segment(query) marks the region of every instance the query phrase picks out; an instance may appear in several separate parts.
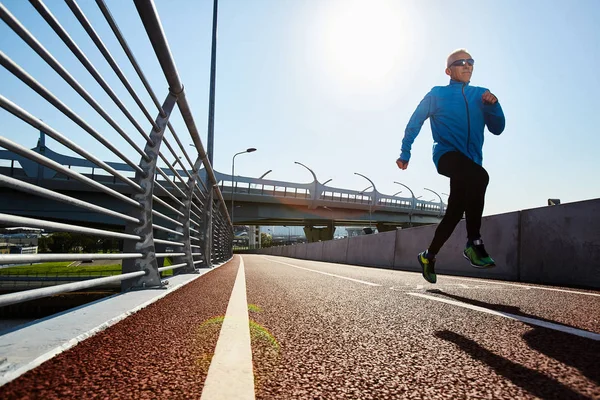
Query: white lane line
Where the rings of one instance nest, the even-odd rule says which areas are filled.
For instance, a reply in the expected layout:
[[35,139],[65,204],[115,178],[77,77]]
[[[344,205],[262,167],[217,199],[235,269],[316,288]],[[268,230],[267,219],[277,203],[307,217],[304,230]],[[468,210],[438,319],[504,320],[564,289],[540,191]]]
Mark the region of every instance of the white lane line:
[[245,276],[243,259],[240,255],[240,264],[225,316],[214,353],[203,388],[201,399],[207,400],[224,399],[255,399],[254,381],[248,311]]
[[268,260],[272,262],[278,263],[290,266],[296,268],[313,272],[319,273],[321,274],[335,277],[352,281],[359,283],[368,285],[373,286],[382,286],[379,284],[373,283],[343,276],[329,273],[317,270],[306,268],[291,264],[279,261],[274,260],[269,258]]
[[406,294],[453,305],[473,310],[507,318],[530,324],[571,334],[590,339],[600,341],[600,334],[570,327],[558,324],[512,314],[489,309],[453,300],[445,299],[424,294],[409,292]]
[[502,282],[492,281],[484,279],[478,279],[447,276],[444,275],[443,278],[446,279],[464,280],[477,282],[482,283],[495,284],[499,285],[512,286],[519,287],[527,289],[535,289],[562,292],[576,294],[593,296],[600,297],[600,293],[595,293],[583,292],[572,290],[563,289],[547,287],[531,286],[520,284]]

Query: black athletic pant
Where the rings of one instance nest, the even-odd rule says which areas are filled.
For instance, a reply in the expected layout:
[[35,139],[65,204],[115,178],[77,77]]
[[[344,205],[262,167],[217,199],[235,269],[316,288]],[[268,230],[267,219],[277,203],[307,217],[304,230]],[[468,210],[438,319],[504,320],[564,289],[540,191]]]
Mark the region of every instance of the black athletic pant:
[[438,163],[438,172],[450,178],[450,190],[447,208],[444,217],[438,226],[428,251],[432,254],[437,254],[443,245],[448,239],[465,212],[466,220],[467,236],[469,240],[480,239],[480,230],[486,189],[489,181],[489,176],[484,168],[459,152],[448,152],[441,157]]

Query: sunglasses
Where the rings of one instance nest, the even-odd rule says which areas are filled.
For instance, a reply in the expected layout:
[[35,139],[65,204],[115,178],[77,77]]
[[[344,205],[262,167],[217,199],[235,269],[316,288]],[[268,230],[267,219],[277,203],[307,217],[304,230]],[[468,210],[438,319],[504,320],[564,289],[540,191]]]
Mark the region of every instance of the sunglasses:
[[467,59],[460,59],[455,61],[448,66],[448,67],[459,66],[464,66],[468,64],[468,65],[473,66],[475,61],[471,58]]

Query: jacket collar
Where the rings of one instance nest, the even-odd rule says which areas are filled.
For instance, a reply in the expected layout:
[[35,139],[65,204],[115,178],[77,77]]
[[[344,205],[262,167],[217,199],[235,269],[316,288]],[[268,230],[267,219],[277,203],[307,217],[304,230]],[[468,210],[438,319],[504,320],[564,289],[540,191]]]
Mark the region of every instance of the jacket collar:
[[[458,81],[451,79],[450,80],[449,86],[450,85],[463,85],[463,82]],[[468,85],[469,85],[470,81],[465,84]]]

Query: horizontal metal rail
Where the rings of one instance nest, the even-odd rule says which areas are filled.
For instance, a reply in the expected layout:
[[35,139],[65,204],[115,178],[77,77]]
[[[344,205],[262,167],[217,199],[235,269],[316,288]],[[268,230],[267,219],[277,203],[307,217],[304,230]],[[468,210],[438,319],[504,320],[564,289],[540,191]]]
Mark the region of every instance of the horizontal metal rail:
[[[61,101],[3,53],[4,52],[0,51],[0,64],[6,68],[60,111],[76,123],[82,128],[136,171],[143,172],[139,166],[134,163],[99,133],[95,130]],[[94,157],[89,159],[96,159],[95,164],[100,165],[114,176],[138,190],[142,189],[134,182],[119,173],[99,160]],[[26,122],[35,127],[47,133],[52,133],[48,126],[37,119],[33,118],[28,118]],[[83,153],[64,143],[63,144],[85,157]],[[62,143],[61,139],[69,141],[61,135],[56,135],[61,138],[54,138]]]
[[176,235],[181,236],[183,236],[183,233],[170,229],[167,228],[156,224],[153,224],[153,228],[159,230]]
[[110,53],[110,52],[94,29],[91,24],[77,4],[74,0],[65,0],[68,6],[97,47],[120,80],[145,116],[155,129],[158,129],[158,126],[153,119],[146,108],[141,101],[115,60]]
[[6,187],[23,192],[61,202],[62,203],[71,205],[110,216],[134,223],[140,223],[139,219],[102,207],[59,193],[3,175],[0,175],[0,186]]
[[152,197],[154,201],[169,209],[169,210],[182,217],[184,217],[184,214],[167,203],[154,194]]
[[20,254],[8,255],[0,254],[0,268],[9,268],[14,266],[2,264],[7,264],[24,263],[22,264],[35,263],[54,262],[67,261],[119,260],[126,259],[134,259],[142,257],[142,253],[118,253],[106,254],[102,253],[94,254],[80,254],[76,253],[56,254],[51,253],[47,254]]
[[183,226],[183,224],[182,223],[171,218],[155,210],[152,210],[152,214],[172,223],[179,226]]
[[86,289],[101,286],[109,283],[118,282],[128,279],[139,277],[146,273],[142,271],[127,273],[108,277],[96,278],[83,281],[59,285],[45,288],[41,288],[7,294],[0,296],[0,307],[23,302],[42,298],[58,294]]
[[24,217],[15,216],[8,214],[0,213],[0,222],[6,224],[45,229],[54,231],[75,232],[85,234],[122,239],[140,240],[143,239],[139,236],[116,232],[98,229],[83,227],[75,225],[48,221]]
[[[175,189],[184,199],[185,199],[189,198],[187,196],[179,187],[174,181],[170,179],[162,169],[157,169],[157,171],[165,180],[165,181],[169,183],[171,187]],[[170,166],[169,166],[172,171],[174,169]]]
[[156,243],[169,245],[178,246],[182,246],[185,244],[183,243],[170,241],[161,239],[156,239],[155,237],[154,242]]
[[159,267],[158,270],[160,272],[177,269],[187,266],[187,263],[179,263],[181,264],[171,265],[172,266]]
[[183,203],[178,199],[168,190],[155,180],[154,183],[155,186],[159,188],[166,194],[176,203],[180,206],[183,206]]
[[157,253],[154,255],[158,258],[171,257],[183,256],[186,254],[184,253]]
[[142,150],[108,114],[92,97],[58,62],[31,34],[5,7],[1,2],[0,5],[0,18],[18,35],[45,61],[91,106],[146,160],[150,160],[149,156]]
[[36,162],[68,176],[118,199],[136,207],[142,207],[139,203],[134,200],[87,177],[82,174],[71,170],[45,157],[40,155],[33,151],[15,143],[1,136],[0,137],[0,146],[1,146]]

